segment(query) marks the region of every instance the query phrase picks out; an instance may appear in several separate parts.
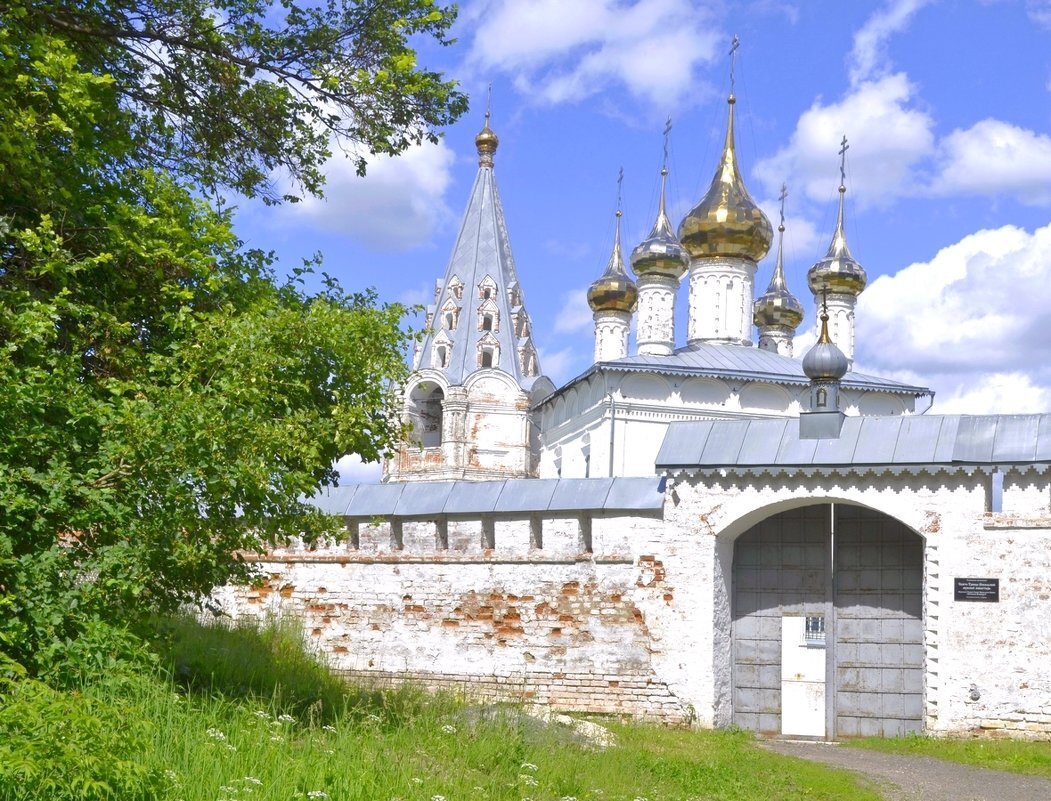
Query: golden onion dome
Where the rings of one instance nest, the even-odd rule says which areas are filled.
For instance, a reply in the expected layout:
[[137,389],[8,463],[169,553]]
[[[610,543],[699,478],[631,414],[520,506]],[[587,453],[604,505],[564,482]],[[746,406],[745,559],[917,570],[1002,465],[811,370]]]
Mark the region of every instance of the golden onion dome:
[[778,228],[779,235],[778,246],[774,271],[768,288],[753,304],[753,323],[759,328],[774,326],[796,329],[804,317],[804,312],[801,302],[788,290],[783,265],[783,236],[785,228],[783,221]]
[[688,268],[689,262],[689,255],[675,236],[666,212],[665,195],[666,178],[668,173],[666,168],[661,169],[661,186],[658,215],[653,228],[648,237],[633,249],[630,258],[631,265],[637,277],[652,276],[668,276],[676,279],[681,278]]
[[703,199],[687,215],[679,226],[678,237],[692,258],[717,257],[743,257],[758,262],[769,252],[773,237],[772,225],[761,209],[751,198],[741,176],[737,161],[734,140],[734,110],[735,98],[732,93],[728,99],[729,108],[726,138],[721,160],[709,189]]
[[483,167],[493,167],[493,155],[497,149],[500,141],[495,133],[489,126],[490,112],[487,110],[485,114],[485,121],[483,129],[477,134],[475,140],[477,151],[479,155],[479,165]]
[[812,266],[808,272],[808,285],[816,296],[826,289],[830,292],[858,296],[868,284],[866,272],[850,253],[845,234],[844,223],[844,210],[845,186],[841,183],[839,190],[840,195],[836,229],[825,257]]
[[588,289],[587,297],[589,305],[594,312],[610,311],[631,312],[635,309],[638,296],[637,286],[627,274],[622,257],[620,234],[620,219],[623,213],[618,209],[616,216],[616,231],[613,251],[605,271]]

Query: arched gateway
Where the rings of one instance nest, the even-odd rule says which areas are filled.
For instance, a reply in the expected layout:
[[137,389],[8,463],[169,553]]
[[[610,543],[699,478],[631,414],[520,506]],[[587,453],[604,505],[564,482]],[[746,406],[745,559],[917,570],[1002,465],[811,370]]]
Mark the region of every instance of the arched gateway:
[[923,539],[888,515],[858,506],[822,503],[773,514],[740,536],[734,543],[732,578],[733,723],[742,728],[775,735],[820,737],[889,736],[921,731],[923,718]]

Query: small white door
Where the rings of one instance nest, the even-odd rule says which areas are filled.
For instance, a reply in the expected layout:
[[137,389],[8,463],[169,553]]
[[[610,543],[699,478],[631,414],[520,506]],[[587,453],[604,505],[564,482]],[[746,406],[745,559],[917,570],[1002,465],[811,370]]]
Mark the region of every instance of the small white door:
[[782,617],[781,648],[781,708],[782,735],[822,737],[826,736],[826,703],[825,699],[826,657],[823,616],[794,615]]

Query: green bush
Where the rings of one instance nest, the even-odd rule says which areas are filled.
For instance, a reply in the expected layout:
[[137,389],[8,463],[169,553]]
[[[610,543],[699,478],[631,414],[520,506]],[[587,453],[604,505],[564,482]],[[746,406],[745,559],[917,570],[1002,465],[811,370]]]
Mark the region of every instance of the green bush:
[[150,799],[157,798],[163,777],[141,759],[148,739],[150,723],[128,699],[127,683],[137,681],[124,675],[113,679],[103,698],[91,691],[59,691],[34,678],[0,679],[0,801],[96,801]]

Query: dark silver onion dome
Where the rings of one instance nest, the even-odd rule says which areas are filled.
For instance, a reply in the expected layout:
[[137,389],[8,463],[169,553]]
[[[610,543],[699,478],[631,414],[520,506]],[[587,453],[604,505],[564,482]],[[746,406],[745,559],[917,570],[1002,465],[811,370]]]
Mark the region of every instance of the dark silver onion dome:
[[594,312],[609,311],[632,312],[636,307],[638,292],[636,284],[628,275],[623,262],[620,233],[620,221],[622,213],[619,209],[616,213],[616,231],[613,251],[605,272],[589,288],[587,295],[589,305]]
[[778,228],[779,236],[775,267],[770,283],[766,291],[754,302],[753,322],[757,328],[775,327],[784,327],[794,331],[802,321],[804,314],[802,303],[788,290],[783,265],[783,236],[785,229],[783,219]]
[[802,363],[803,370],[807,377],[816,382],[839,381],[849,371],[849,363],[845,355],[829,337],[827,324],[828,318],[827,312],[823,310],[821,316],[821,333],[818,340],[803,358]]
[[661,168],[661,185],[658,215],[652,230],[647,238],[633,249],[630,258],[631,265],[637,277],[652,276],[665,276],[678,279],[684,275],[689,265],[689,255],[675,235],[666,212],[665,191],[668,169]]

